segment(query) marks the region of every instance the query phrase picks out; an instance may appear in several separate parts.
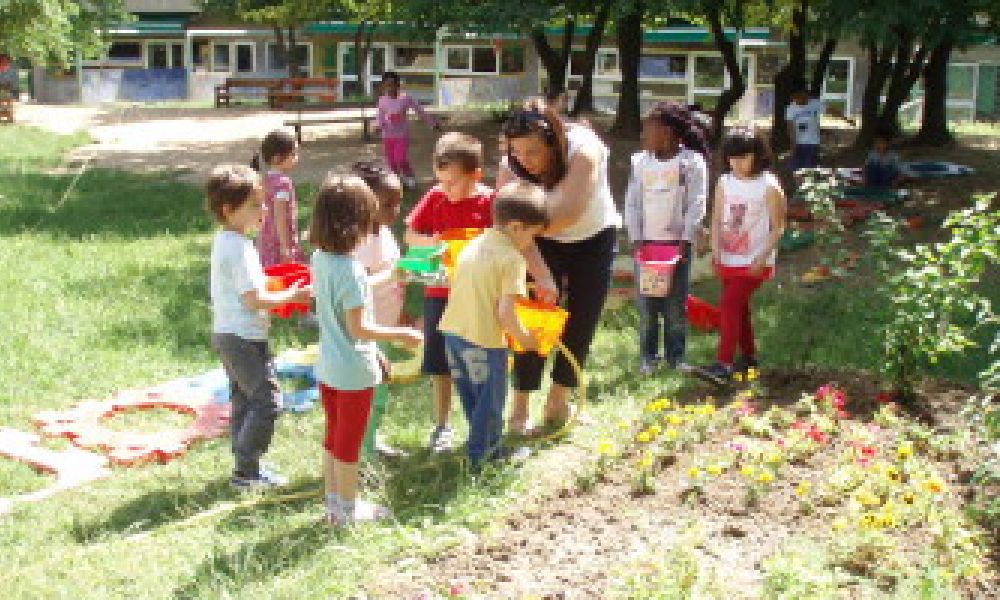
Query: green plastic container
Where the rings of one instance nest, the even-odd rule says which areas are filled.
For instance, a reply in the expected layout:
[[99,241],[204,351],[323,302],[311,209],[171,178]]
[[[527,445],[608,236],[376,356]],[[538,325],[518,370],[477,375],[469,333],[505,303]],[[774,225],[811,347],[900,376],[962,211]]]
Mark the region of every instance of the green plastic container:
[[441,259],[446,248],[445,244],[437,247],[411,247],[407,252],[397,263],[397,268],[407,271],[420,274],[428,274],[438,272],[441,268]]

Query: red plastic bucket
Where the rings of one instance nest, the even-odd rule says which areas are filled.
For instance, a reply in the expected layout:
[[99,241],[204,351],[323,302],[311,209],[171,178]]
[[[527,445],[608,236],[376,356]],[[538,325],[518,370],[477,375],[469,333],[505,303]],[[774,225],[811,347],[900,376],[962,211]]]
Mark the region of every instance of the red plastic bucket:
[[[302,286],[311,285],[311,272],[309,266],[301,263],[283,263],[265,267],[264,272],[267,277],[267,291],[284,291],[299,282]],[[287,303],[271,309],[271,313],[281,318],[290,318],[296,311],[306,315],[310,309],[310,304],[304,303]]]

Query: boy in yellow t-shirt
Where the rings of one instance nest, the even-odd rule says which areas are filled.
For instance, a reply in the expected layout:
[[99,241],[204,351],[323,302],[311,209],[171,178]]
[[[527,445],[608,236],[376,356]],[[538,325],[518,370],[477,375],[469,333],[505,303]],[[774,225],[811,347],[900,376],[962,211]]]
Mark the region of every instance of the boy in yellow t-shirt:
[[478,468],[484,460],[491,460],[501,456],[501,437],[507,386],[508,351],[503,332],[507,332],[528,351],[538,346],[517,318],[514,307],[516,298],[527,295],[526,281],[527,269],[522,252],[548,225],[544,191],[536,187],[514,182],[501,190],[494,201],[492,209],[494,226],[470,242],[459,256],[451,287],[451,296],[439,325],[444,336],[449,366],[470,427],[467,449],[473,468]]

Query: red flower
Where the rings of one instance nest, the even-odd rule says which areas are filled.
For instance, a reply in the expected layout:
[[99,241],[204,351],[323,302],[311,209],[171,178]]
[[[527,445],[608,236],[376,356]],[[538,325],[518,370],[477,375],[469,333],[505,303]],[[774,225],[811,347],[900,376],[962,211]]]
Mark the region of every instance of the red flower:
[[874,457],[876,454],[876,448],[872,446],[862,446],[861,451],[863,456],[870,457]]
[[828,437],[826,433],[813,426],[808,433],[808,437],[814,441],[820,444],[824,444],[828,441]]
[[849,419],[852,417],[851,413],[847,411],[842,409],[838,409],[836,413],[837,418],[844,420]]
[[883,391],[878,393],[876,397],[877,401],[882,404],[886,404],[891,403],[895,401],[895,393],[887,391]]

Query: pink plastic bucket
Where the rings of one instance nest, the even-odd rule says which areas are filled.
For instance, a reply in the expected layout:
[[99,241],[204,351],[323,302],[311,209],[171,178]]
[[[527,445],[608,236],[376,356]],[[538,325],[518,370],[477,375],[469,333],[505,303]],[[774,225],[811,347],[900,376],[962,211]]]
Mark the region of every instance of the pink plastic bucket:
[[680,253],[678,245],[656,244],[647,244],[640,245],[636,252],[636,262],[638,269],[638,280],[639,293],[644,296],[655,297],[666,297],[669,293],[674,271],[680,258]]

